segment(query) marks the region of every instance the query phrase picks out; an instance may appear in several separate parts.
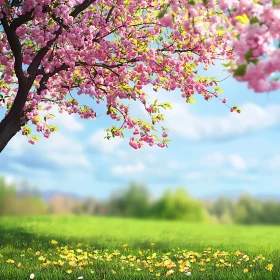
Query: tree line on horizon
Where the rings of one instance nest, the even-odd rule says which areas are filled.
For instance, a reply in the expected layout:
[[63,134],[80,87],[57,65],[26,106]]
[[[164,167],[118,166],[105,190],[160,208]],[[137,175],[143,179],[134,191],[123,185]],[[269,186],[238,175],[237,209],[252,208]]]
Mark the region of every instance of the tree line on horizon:
[[94,198],[87,198],[79,199],[68,196],[60,195],[55,195],[48,201],[44,201],[40,192],[37,188],[31,187],[26,180],[18,186],[5,183],[4,178],[0,178],[0,216],[15,215],[80,215],[103,216],[113,216],[137,218],[149,219],[178,220],[189,222],[205,222],[227,224],[280,224],[280,202],[272,200],[261,200],[248,195],[242,195],[237,199],[222,196],[213,201],[207,200],[198,200],[194,198],[183,188],[179,188],[173,191],[167,189],[159,199],[152,199],[147,187],[141,184],[132,183],[127,187],[116,193],[111,194],[110,198],[105,201],[100,201]]

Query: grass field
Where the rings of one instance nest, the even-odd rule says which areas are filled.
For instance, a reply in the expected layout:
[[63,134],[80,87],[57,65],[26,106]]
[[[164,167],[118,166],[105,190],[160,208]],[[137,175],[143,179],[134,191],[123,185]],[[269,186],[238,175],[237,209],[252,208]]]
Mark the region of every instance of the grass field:
[[148,221],[127,219],[109,218],[71,217],[11,217],[0,218],[0,280],[28,280],[31,273],[35,274],[36,280],[45,279],[59,280],[76,279],[82,275],[84,280],[95,279],[112,279],[116,280],[137,279],[232,279],[280,279],[280,227],[266,226],[240,226],[226,225],[188,224],[179,222]]

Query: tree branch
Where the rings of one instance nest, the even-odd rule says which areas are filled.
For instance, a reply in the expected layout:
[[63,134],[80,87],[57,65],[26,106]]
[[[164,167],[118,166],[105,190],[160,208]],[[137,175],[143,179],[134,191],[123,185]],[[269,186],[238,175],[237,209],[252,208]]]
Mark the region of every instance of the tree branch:
[[23,14],[14,19],[10,25],[10,28],[13,30],[15,30],[22,25],[33,19],[33,15],[34,9],[32,9],[32,10],[25,14]]
[[70,67],[69,66],[65,64],[63,64],[59,67],[54,69],[54,71],[49,73],[45,73],[43,69],[42,68],[43,75],[42,79],[40,81],[40,86],[37,91],[38,95],[40,95],[42,90],[46,89],[46,85],[49,79],[49,78],[53,76],[61,71],[66,70]]
[[70,13],[70,17],[71,15],[74,19],[75,18],[83,11],[88,8],[91,4],[95,2],[97,0],[84,0],[84,2],[75,6],[74,10]]
[[108,13],[106,20],[106,22],[107,24],[110,20],[110,18],[115,7],[116,6],[112,6],[109,12]]
[[5,12],[2,12],[3,16],[1,20],[2,25],[6,34],[10,47],[13,53],[15,59],[14,68],[19,83],[25,84],[27,81],[26,77],[24,75],[22,68],[22,59],[23,61],[22,54],[22,47],[20,42],[16,34],[15,30],[10,28]]

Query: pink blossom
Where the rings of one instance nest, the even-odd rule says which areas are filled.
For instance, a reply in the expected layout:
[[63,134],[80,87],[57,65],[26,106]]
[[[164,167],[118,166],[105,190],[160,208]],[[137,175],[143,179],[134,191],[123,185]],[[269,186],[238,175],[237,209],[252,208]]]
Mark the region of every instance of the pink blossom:
[[30,138],[28,141],[29,143],[33,145],[37,143],[36,142],[34,139]]

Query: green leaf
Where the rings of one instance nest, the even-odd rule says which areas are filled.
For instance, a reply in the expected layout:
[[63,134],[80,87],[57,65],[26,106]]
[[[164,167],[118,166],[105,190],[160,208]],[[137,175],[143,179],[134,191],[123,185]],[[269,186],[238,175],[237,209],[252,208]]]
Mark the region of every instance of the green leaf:
[[245,58],[248,64],[249,63],[251,62],[251,60],[250,60],[253,54],[253,50],[251,49],[245,54]]
[[168,12],[166,11],[168,10],[164,9],[160,11],[159,11],[157,15],[157,18],[160,19],[163,17],[164,17],[164,15]]
[[250,18],[250,24],[260,23],[259,19],[257,17],[254,17]]
[[219,92],[219,93],[223,94],[223,90],[218,86],[215,86],[214,88],[215,92]]
[[37,136],[33,136],[31,137],[34,141],[38,141],[40,138]]
[[225,67],[229,67],[233,65],[233,62],[231,61],[227,62],[229,63],[221,64]]
[[239,65],[238,67],[234,72],[234,76],[244,76],[246,72],[247,66],[246,64],[241,64],[243,65]]

